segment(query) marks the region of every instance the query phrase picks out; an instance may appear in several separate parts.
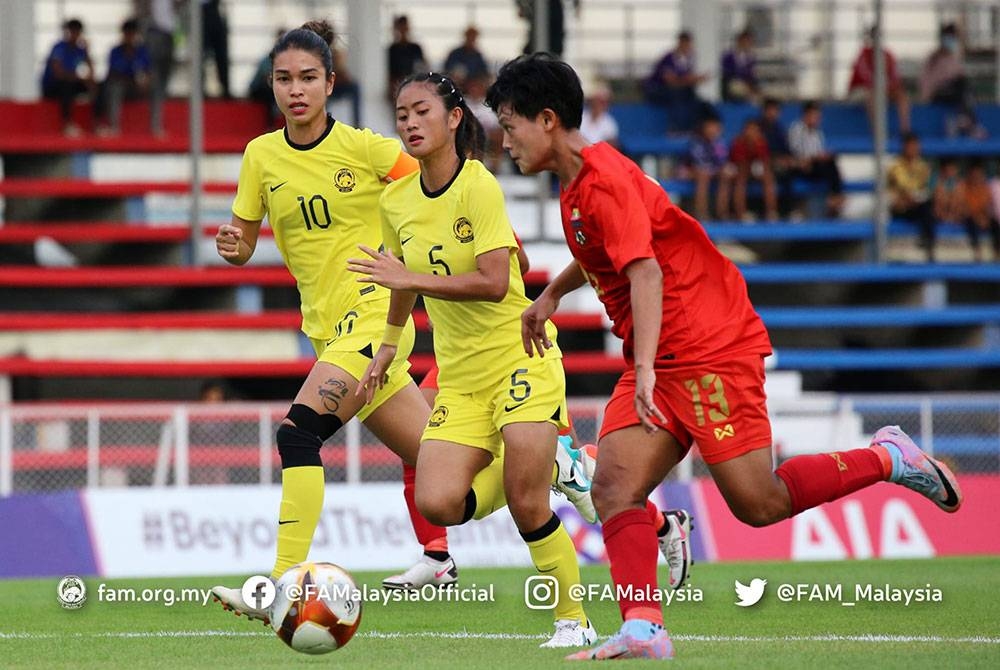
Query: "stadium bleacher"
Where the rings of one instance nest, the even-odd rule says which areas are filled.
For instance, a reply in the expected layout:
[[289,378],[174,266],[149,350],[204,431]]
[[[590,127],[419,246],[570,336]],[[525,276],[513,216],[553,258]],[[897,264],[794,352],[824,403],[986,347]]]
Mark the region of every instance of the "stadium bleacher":
[[[0,192],[7,203],[8,218],[0,228],[0,253],[50,239],[73,250],[95,245],[109,251],[76,267],[41,267],[13,255],[0,263],[0,287],[10,289],[0,301],[0,334],[45,337],[46,332],[63,331],[94,339],[93,355],[39,358],[9,349],[0,359],[0,374],[16,379],[84,379],[218,377],[249,379],[299,378],[307,372],[312,351],[300,335],[297,357],[255,362],[177,359],[141,360],[101,359],[101,331],[183,330],[190,332],[297,332],[298,318],[294,282],[283,267],[266,262],[244,267],[190,267],[162,254],[140,253],[139,248],[177,249],[183,261],[192,239],[186,222],[147,222],[143,203],[152,193],[180,198],[190,192],[189,182],[168,176],[141,174],[134,179],[91,178],[90,160],[103,154],[141,155],[183,153],[188,149],[186,105],[174,100],[167,107],[167,138],[143,135],[144,104],[127,104],[121,137],[63,138],[53,103],[0,103],[0,111],[33,131],[0,139],[6,169]],[[777,345],[772,367],[825,373],[863,369],[958,370],[970,388],[989,387],[990,370],[1000,367],[998,324],[1000,312],[1000,267],[957,264],[869,264],[876,235],[872,220],[800,222],[768,222],[751,226],[737,222],[708,222],[704,227],[717,243],[746,245],[759,253],[753,262],[741,264],[753,297]],[[570,383],[577,393],[603,394],[623,364],[616,346],[605,345],[606,323],[600,313],[571,313],[557,318]],[[205,145],[206,154],[239,155],[247,141],[265,128],[264,111],[251,103],[208,101],[205,124],[227,129]],[[616,106],[625,150],[634,154],[674,155],[687,144],[662,133],[663,112],[640,104]],[[832,145],[870,151],[867,123],[860,107],[834,104],[824,107],[824,124]],[[429,337],[422,315],[417,315],[420,336],[412,364],[418,376],[430,368]],[[66,219],[62,208],[29,208],[19,221],[19,203],[68,202],[73,212],[92,202],[91,217]],[[944,133],[942,110],[930,107],[914,110],[914,127]],[[754,110],[744,105],[721,105],[727,133],[733,133]],[[203,192],[225,198],[236,191],[233,180],[219,179],[204,184]],[[979,109],[982,122],[1000,136],[1000,114],[992,106]],[[893,221],[889,229],[890,237],[913,237],[917,233],[909,222]],[[690,194],[690,181],[663,180],[664,189],[676,196]],[[849,180],[847,190],[863,194],[873,191],[873,180]],[[526,281],[535,294],[547,279],[547,272],[533,272]],[[950,143],[948,153],[962,153],[964,141],[939,139]],[[797,195],[810,195],[815,188],[795,183]],[[797,117],[797,105],[784,108],[786,122]],[[78,121],[86,127],[88,109],[77,108]],[[941,230],[944,236],[963,235],[959,227]],[[214,235],[215,225],[204,225],[204,241]]]
[[[940,105],[917,105],[911,108],[911,129],[921,136],[923,153],[927,156],[958,155],[969,156],[1000,156],[1000,105],[977,105],[976,111],[977,118],[990,135],[987,139],[946,138],[947,110]],[[665,108],[646,103],[620,103],[612,106],[611,112],[623,131],[620,140],[623,151],[635,157],[649,156],[674,157],[684,154],[688,146],[688,138],[666,135],[667,117]],[[829,151],[840,154],[871,154],[874,148],[870,126],[863,106],[843,103],[823,104],[822,126]],[[723,136],[727,141],[736,136],[746,120],[760,115],[755,106],[745,104],[721,103],[717,108],[723,127]],[[789,103],[782,107],[782,122],[787,129],[800,116],[801,104]],[[888,150],[892,154],[899,151],[899,136],[895,115],[890,115]]]

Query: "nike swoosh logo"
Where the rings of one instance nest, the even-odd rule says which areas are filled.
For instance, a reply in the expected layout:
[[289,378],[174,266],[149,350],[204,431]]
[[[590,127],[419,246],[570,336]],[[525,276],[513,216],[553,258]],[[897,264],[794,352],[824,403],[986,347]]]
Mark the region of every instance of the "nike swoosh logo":
[[283,525],[291,523],[296,523],[299,521],[297,520],[279,520],[277,525]]
[[274,186],[271,186],[269,190],[273,193],[274,192],[279,189],[286,184],[287,184],[287,179],[286,181],[281,183]]
[[444,576],[446,574],[453,568],[449,567],[448,567],[440,571],[436,571],[435,574],[435,578],[440,578]]
[[406,244],[415,236],[411,235],[405,239],[401,240],[400,243],[401,246]]
[[510,412],[520,407],[525,403],[523,402],[519,403],[512,406],[507,405],[506,404],[504,408],[505,412]]
[[944,473],[932,459],[931,464],[937,473],[945,489],[946,495],[946,499],[942,502],[947,506],[952,507],[958,503],[958,497],[955,491],[948,481],[948,480]]
[[548,569],[546,569],[536,568],[537,571],[541,573],[546,573],[553,572],[559,566],[554,566]]

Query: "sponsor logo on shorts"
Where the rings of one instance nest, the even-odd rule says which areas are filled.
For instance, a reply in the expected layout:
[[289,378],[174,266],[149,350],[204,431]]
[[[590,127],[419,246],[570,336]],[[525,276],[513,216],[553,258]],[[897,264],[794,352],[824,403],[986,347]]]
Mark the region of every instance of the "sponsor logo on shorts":
[[727,424],[720,428],[714,428],[714,434],[717,441],[721,441],[726,438],[735,436],[735,430],[731,424]]
[[432,414],[427,424],[431,427],[439,427],[446,421],[448,414],[448,408],[444,406],[437,406],[432,413]]

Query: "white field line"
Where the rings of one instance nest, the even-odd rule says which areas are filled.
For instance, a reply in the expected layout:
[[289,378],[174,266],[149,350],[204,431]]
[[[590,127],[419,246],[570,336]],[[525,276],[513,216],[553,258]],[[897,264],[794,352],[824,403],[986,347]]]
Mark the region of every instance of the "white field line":
[[[823,635],[747,636],[679,634],[671,636],[674,641],[685,641],[719,643],[840,642],[849,642],[879,644],[924,643],[952,643],[982,645],[1000,645],[1000,637],[973,636],[953,637],[930,635],[890,635],[886,634],[844,635],[831,634]],[[133,639],[227,637],[272,637],[270,632],[232,631],[220,630],[184,631],[174,631],[69,633],[65,634],[0,631],[0,640],[89,639]],[[456,632],[412,632],[364,631],[357,634],[358,638],[379,639],[439,639],[444,640],[467,639],[502,640],[534,640],[545,639],[549,635],[537,634]]]

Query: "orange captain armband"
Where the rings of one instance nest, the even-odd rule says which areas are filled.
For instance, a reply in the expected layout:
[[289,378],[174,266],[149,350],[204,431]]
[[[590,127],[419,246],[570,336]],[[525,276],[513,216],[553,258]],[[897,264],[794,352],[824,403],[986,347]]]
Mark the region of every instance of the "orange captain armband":
[[383,335],[381,344],[388,346],[398,347],[405,327],[388,323],[387,322]]
[[401,152],[396,162],[385,177],[386,181],[394,181],[414,172],[419,171],[419,162],[414,158],[405,152]]

